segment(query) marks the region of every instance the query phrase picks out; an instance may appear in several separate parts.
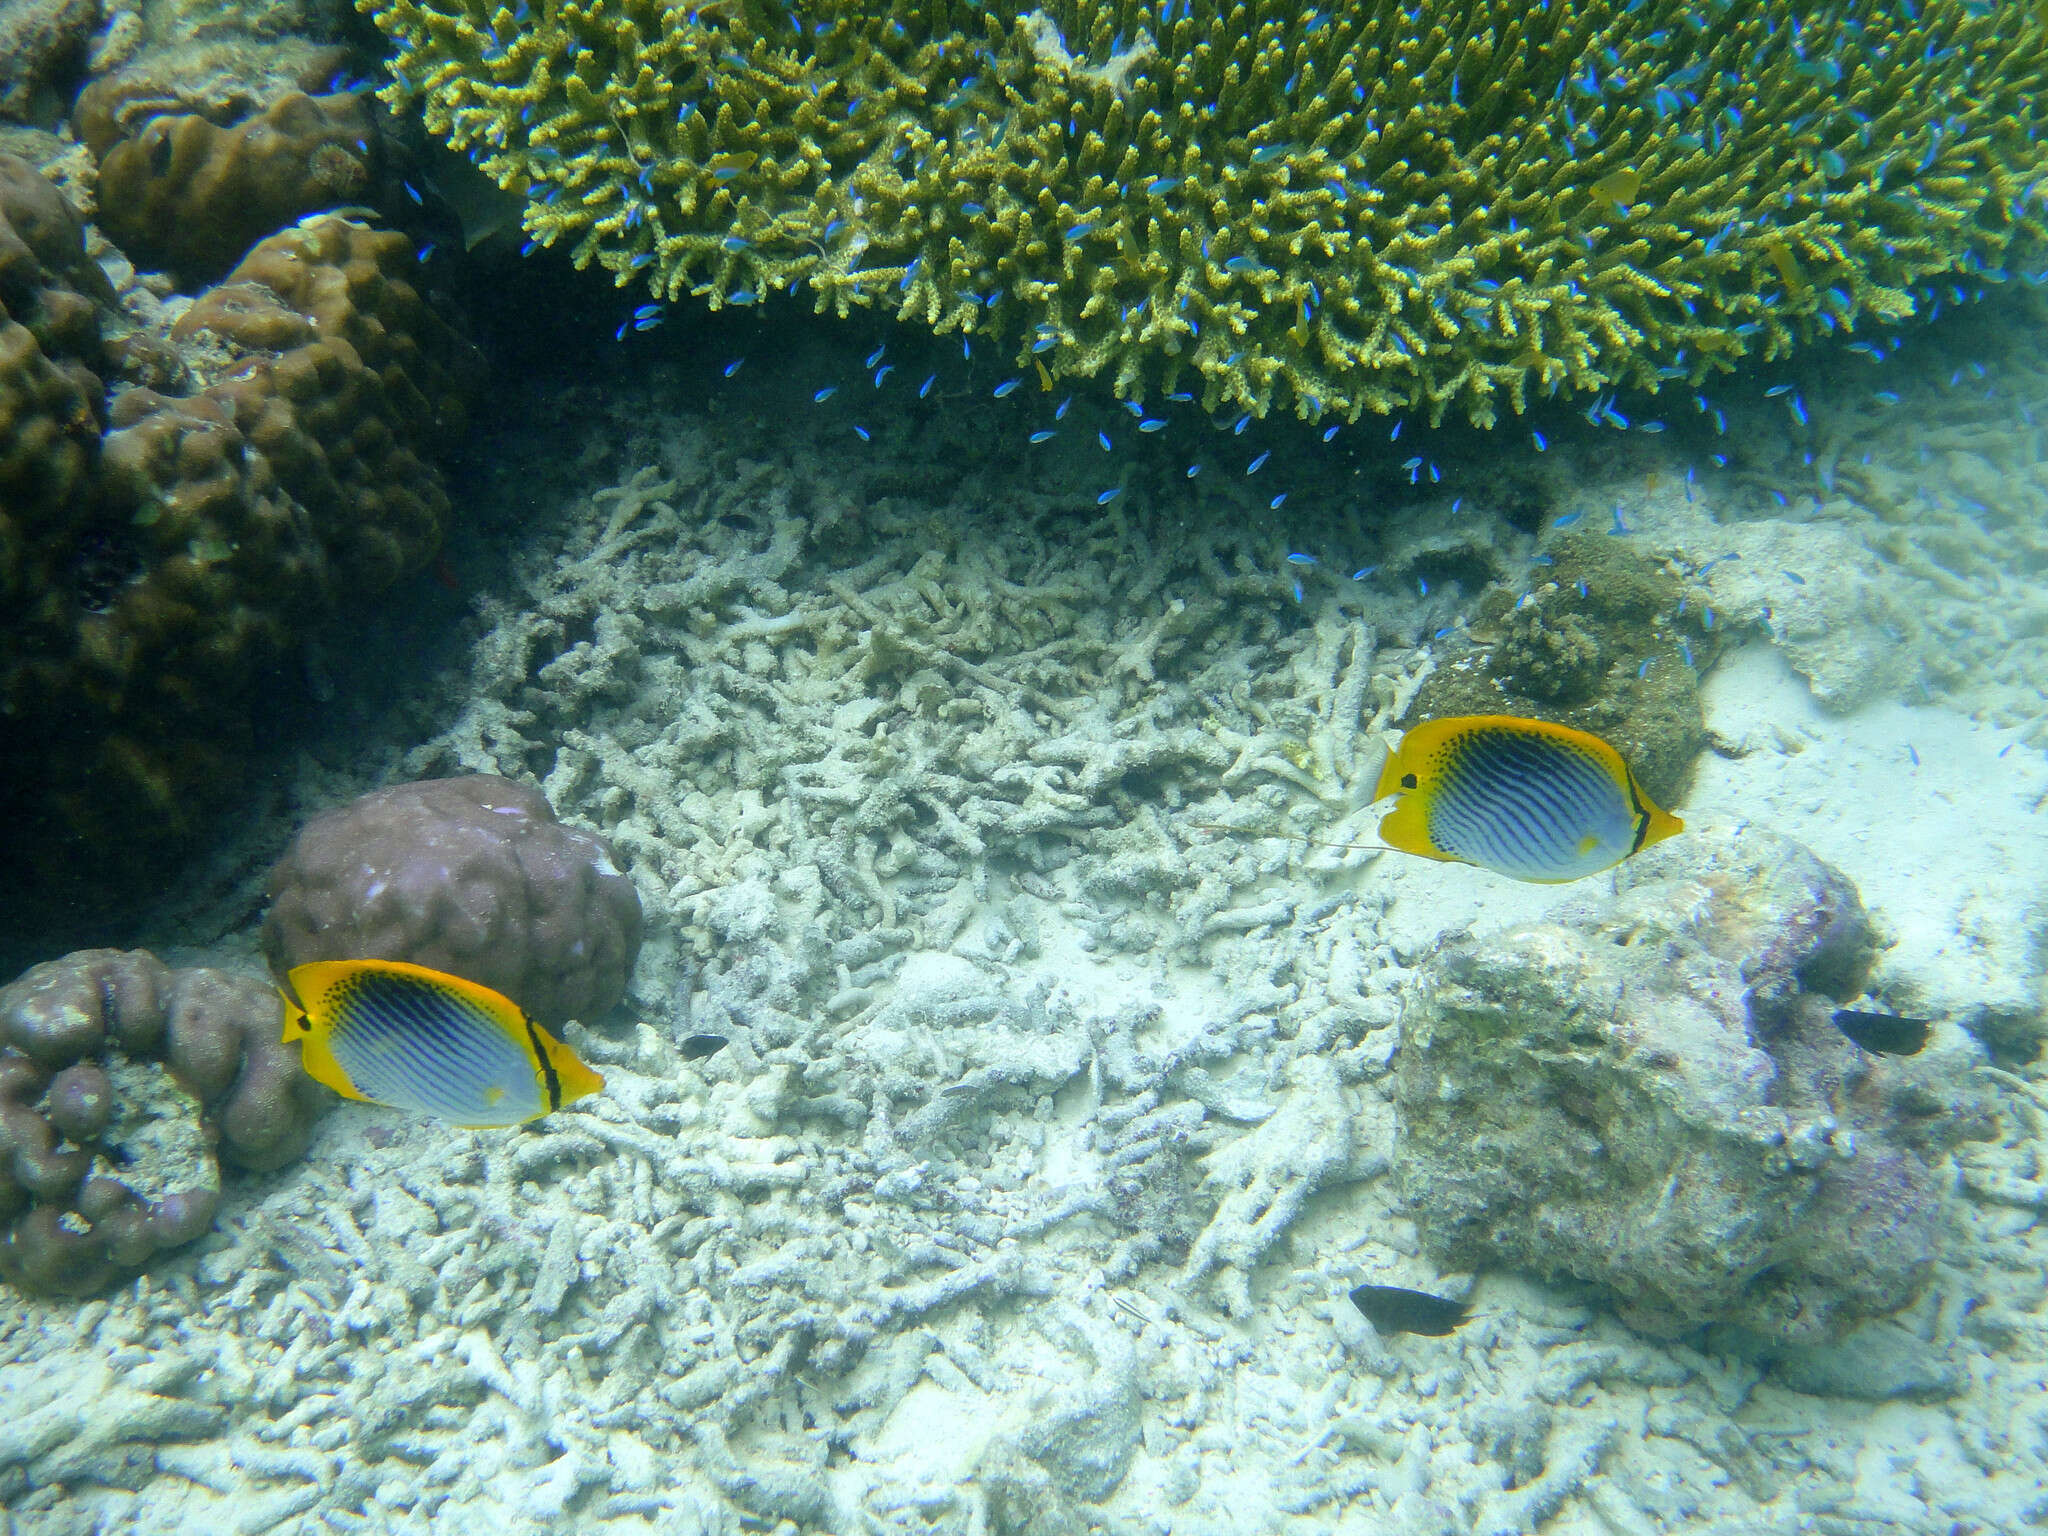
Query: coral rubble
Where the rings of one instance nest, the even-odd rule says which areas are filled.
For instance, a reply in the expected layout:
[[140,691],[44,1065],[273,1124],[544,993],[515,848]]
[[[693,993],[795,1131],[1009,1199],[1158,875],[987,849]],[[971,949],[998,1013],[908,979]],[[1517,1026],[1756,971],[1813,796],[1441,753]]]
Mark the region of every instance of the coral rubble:
[[1865,17],[1783,3],[1460,0],[1322,11],[1263,0],[1190,0],[1178,7],[1097,0],[1040,8],[910,3],[804,11],[748,0],[683,10],[630,0],[493,7],[479,0],[357,0],[398,48],[386,101],[421,106],[428,128],[528,199],[528,231],[668,298],[740,305],[808,285],[820,310],[878,305],[942,330],[990,331],[1055,374],[1107,375],[1125,396],[1189,387],[1211,408],[1462,412],[1483,423],[1544,393],[1686,381],[1835,332],[1913,315],[1940,273],[1998,274],[2043,259],[2039,101],[2048,69],[2048,26],[2036,9],[1940,0]]
[[[2040,1502],[2042,1448],[2003,1429],[2039,1409],[2043,1089],[2012,1072],[1975,1079],[1999,1100],[2000,1141],[1965,1147],[1934,1282],[1906,1312],[1833,1346],[1776,1346],[1773,1365],[1630,1332],[1577,1283],[1443,1270],[1396,1199],[1397,1019],[1445,927],[1517,925],[1582,895],[1278,835],[1357,840],[1336,819],[1373,780],[1378,737],[1469,643],[1449,627],[1482,587],[1540,548],[1481,498],[1434,539],[1423,507],[1380,509],[1382,581],[1284,563],[1286,550],[1357,548],[1368,531],[1303,497],[1271,519],[1260,482],[1208,474],[1168,505],[1142,488],[1104,505],[1082,397],[1056,456],[1002,472],[992,406],[952,400],[929,426],[856,439],[831,410],[780,409],[758,366],[697,412],[654,369],[546,391],[555,426],[493,454],[486,498],[519,505],[511,581],[475,603],[467,662],[424,678],[353,778],[369,783],[470,769],[539,779],[565,818],[606,831],[651,899],[631,1026],[568,1027],[608,1090],[510,1137],[366,1111],[327,1119],[316,1155],[231,1208],[189,1255],[84,1308],[23,1298],[0,1372],[0,1499],[18,1519],[187,1528],[528,1529],[1050,1531],[1454,1531],[1790,1529],[1809,1516],[1886,1530],[2022,1529]],[[1817,739],[1797,758],[1709,758],[1701,791],[1755,816],[1760,784],[1810,774],[1772,819],[1832,787]],[[1361,1282],[1423,1288],[1470,1304],[1451,1337],[1379,1336],[1346,1295]],[[1803,823],[1896,921],[1899,848],[1860,848],[1835,797]],[[1631,508],[1635,548],[1719,555],[1709,487],[1685,539]],[[1974,756],[1938,780],[1923,737],[1922,796],[1985,806]],[[642,473],[592,494],[593,449],[610,431]],[[1906,935],[1872,983],[1889,997],[1929,961]],[[797,403],[832,372],[797,357],[774,370]],[[303,761],[300,799],[335,799],[334,765]],[[1956,1403],[1843,1404],[1805,1393],[1921,1398],[1961,1390]],[[1439,571],[1451,533],[1498,555]],[[345,662],[369,676],[388,655],[368,645]],[[1930,1053],[1970,1049],[1945,1021]]]

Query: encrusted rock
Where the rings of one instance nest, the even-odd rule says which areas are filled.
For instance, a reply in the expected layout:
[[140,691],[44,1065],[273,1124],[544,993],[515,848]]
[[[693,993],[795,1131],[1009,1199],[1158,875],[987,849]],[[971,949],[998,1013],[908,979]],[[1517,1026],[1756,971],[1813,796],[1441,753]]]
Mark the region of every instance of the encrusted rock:
[[[1681,801],[1705,737],[1698,676],[1687,655],[1711,663],[1723,634],[1702,624],[1697,608],[1688,616],[1681,580],[1662,562],[1608,535],[1576,532],[1552,540],[1547,578],[1530,584],[1497,578],[1479,594],[1474,628],[1496,641],[1448,661],[1424,679],[1402,717],[1402,725],[1461,714],[1529,714],[1599,735],[1617,748],[1653,799],[1664,806]],[[1425,558],[1409,562],[1434,588],[1458,569]]]
[[261,115],[275,102],[295,92],[325,91],[347,61],[346,49],[283,32],[262,40],[217,31],[207,35],[154,39],[96,76],[79,94],[70,114],[74,134],[96,158],[104,158],[119,141],[137,134],[157,115],[196,114],[215,124],[228,125]]
[[1819,1341],[1908,1304],[1926,1281],[1939,1246],[1948,1148],[1973,1130],[1974,1113],[1938,1048],[1919,1058],[1871,1057],[1833,1026],[1832,1010],[1858,995],[1881,943],[1848,879],[1790,841],[1752,826],[1682,838],[1625,865],[1614,899],[1589,899],[1547,923],[1456,943],[1430,961],[1405,1010],[1396,1067],[1400,1186],[1433,1256],[1455,1267],[1503,1266],[1596,1283],[1611,1292],[1629,1324],[1668,1337],[1710,1322],[1732,1322],[1778,1344]]

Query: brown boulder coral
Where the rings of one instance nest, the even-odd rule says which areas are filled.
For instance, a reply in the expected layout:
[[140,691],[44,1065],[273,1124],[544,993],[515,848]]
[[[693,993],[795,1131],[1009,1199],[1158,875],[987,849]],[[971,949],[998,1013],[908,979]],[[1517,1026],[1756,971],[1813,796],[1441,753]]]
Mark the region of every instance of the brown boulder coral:
[[359,600],[424,563],[440,538],[448,503],[431,455],[462,426],[462,403],[481,362],[412,287],[413,253],[405,237],[339,216],[319,216],[260,241],[224,283],[195,301],[172,333],[202,388],[184,396],[136,386],[105,403],[123,368],[165,378],[137,337],[113,348],[101,336],[105,278],[86,260],[79,223],[60,195],[23,163],[0,158],[0,594],[12,598],[0,620],[0,811],[18,831],[21,869],[41,881],[76,884],[78,854],[116,848],[137,875],[188,837],[237,788],[263,678],[273,673],[310,621],[344,597]]
[[262,945],[275,975],[316,960],[366,958],[405,960],[466,977],[509,996],[543,1026],[600,1016],[621,999],[639,950],[642,916],[637,892],[603,837],[563,825],[539,791],[496,776],[477,775],[399,785],[364,796],[309,821],[270,875],[271,906],[262,931]]
[[107,287],[105,277],[87,260],[81,228],[61,193],[19,158],[0,154],[0,599],[13,611],[38,582],[40,558],[54,548],[53,531],[77,520],[94,463],[101,429],[101,372],[107,364],[92,294]]
[[74,136],[101,160],[119,140],[137,135],[156,115],[196,115],[224,128],[265,112],[274,102],[296,92],[316,93],[326,89],[349,59],[346,48],[296,35],[275,35],[260,40],[231,30],[169,38],[122,53],[79,92],[69,111]]
[[352,93],[313,96],[293,91],[235,125],[223,128],[199,113],[164,113],[147,118],[136,132],[108,144],[100,157],[99,220],[106,233],[138,264],[164,267],[188,288],[218,278],[261,237],[309,211],[370,201],[380,144],[377,125],[364,97]]
[[82,1295],[102,1290],[142,1270],[157,1255],[207,1231],[220,1199],[222,1163],[254,1171],[278,1168],[301,1155],[330,1096],[299,1069],[297,1050],[280,1042],[277,996],[260,982],[210,969],[171,970],[145,951],[88,950],[35,966],[0,991],[0,1276],[27,1291]]
[[[438,474],[424,456],[445,444],[464,422],[463,403],[477,381],[481,360],[431,311],[413,286],[414,254],[406,236],[340,217],[323,215],[261,241],[221,284],[201,296],[173,328],[176,341],[214,347],[239,360],[199,398],[224,410],[248,446],[265,458],[284,493],[306,512],[326,564],[326,595],[377,588],[418,567],[438,544],[449,505]],[[157,412],[179,413],[189,402],[134,390],[117,404],[116,423],[147,439]],[[130,459],[118,433],[106,444],[110,470],[138,467],[149,449]],[[143,471],[160,492],[167,489],[159,472]],[[182,426],[167,426],[163,435],[182,439]]]

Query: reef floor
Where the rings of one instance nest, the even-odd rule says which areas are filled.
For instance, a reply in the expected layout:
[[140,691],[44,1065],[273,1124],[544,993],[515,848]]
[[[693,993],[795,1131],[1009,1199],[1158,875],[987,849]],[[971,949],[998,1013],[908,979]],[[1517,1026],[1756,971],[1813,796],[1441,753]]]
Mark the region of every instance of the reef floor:
[[[307,656],[318,707],[280,736],[252,812],[152,915],[143,939],[166,959],[256,972],[262,872],[304,816],[391,779],[483,770],[532,780],[631,859],[650,929],[628,1005],[567,1034],[608,1076],[606,1092],[516,1133],[462,1131],[362,1105],[335,1109],[299,1166],[231,1188],[215,1232],[118,1294],[82,1305],[0,1297],[0,1531],[47,1536],[108,1532],[1079,1532],[1714,1533],[2009,1531],[2048,1520],[2048,1187],[2037,1160],[2048,1073],[2037,1060],[2048,915],[2047,488],[2032,411],[2048,409],[2048,376],[1962,332],[1901,364],[1887,405],[1847,359],[1799,377],[1796,416],[1765,376],[1661,432],[1571,424],[1381,442],[1387,424],[1249,431],[1185,419],[1140,436],[1137,416],[916,358],[880,390],[866,341],[826,336],[729,371],[738,350],[643,346],[601,377],[521,385],[475,453],[445,569]],[[1698,693],[1708,746],[1678,806],[1694,826],[1769,825],[1838,865],[1894,936],[1873,990],[1936,1019],[1993,1103],[1994,1137],[1964,1147],[1933,1283],[1895,1324],[1792,1369],[1629,1332],[1589,1293],[1500,1273],[1440,1274],[1394,1196],[1390,1063],[1405,987],[1445,937],[1530,920],[1585,894],[1362,848],[1385,738],[1422,687],[1491,646],[1484,595],[1537,587],[1564,532],[1625,542],[1713,614]],[[1362,1282],[1470,1292],[1473,1317],[1449,1336],[1376,1335],[1346,1298]]]

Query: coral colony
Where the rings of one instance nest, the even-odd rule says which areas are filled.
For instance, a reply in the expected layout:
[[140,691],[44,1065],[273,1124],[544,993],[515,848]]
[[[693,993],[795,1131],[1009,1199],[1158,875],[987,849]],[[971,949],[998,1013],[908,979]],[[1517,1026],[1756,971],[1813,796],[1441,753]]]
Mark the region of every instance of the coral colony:
[[2048,294],[2048,7],[2031,0],[1146,0],[700,0],[0,0],[0,951],[0,1267],[0,1525],[27,1533],[1160,1536],[2019,1531],[2044,1523],[2048,922]]
[[686,9],[622,0],[492,6],[485,0],[357,0],[397,47],[384,95],[525,199],[528,234],[670,301],[752,305],[774,290],[807,291],[820,312],[875,306],[945,332],[982,333],[1050,378],[1104,376],[1132,400],[1190,391],[1209,410],[1463,414],[1480,423],[1553,394],[1689,383],[1829,335],[1891,325],[1938,302],[1937,278],[2035,276],[2045,258],[2041,117],[2048,37],[2039,9],[1936,0],[1899,7],[1495,0],[1328,8],[1212,0],[1066,4],[1038,11],[982,4],[793,5],[733,0]]

